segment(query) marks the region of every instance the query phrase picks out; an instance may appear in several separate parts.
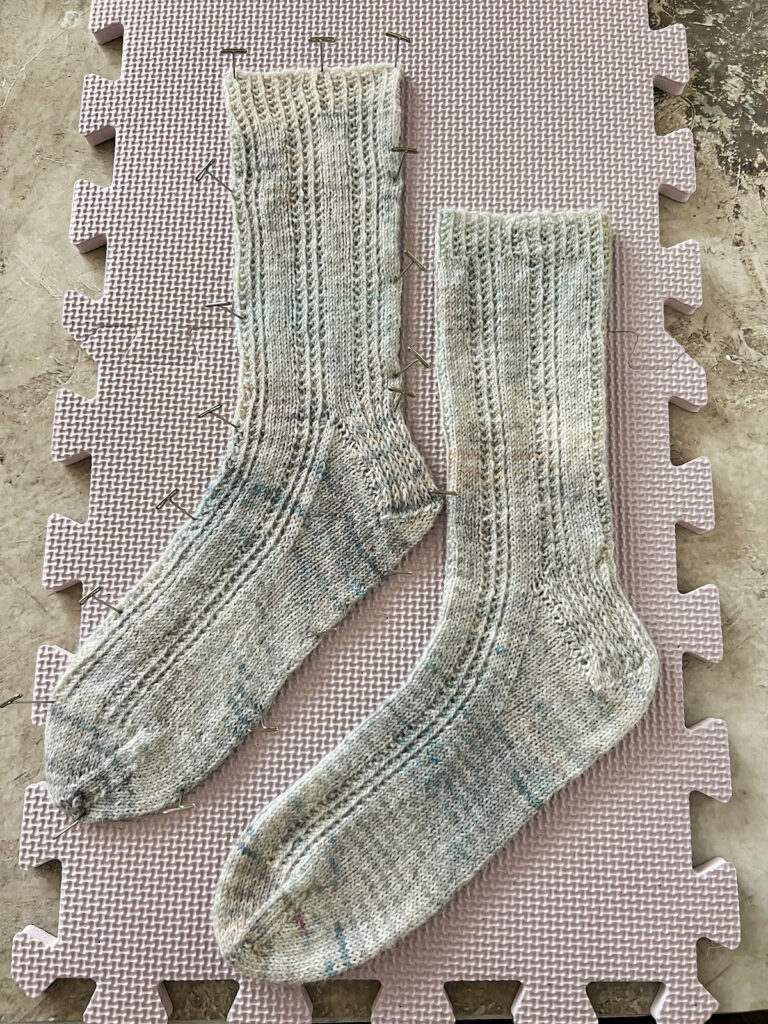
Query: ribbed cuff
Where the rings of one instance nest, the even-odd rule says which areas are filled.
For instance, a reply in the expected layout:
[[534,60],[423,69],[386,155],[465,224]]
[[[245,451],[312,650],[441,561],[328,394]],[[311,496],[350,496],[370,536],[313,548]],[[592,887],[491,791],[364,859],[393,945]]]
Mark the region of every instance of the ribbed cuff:
[[610,256],[610,229],[608,216],[601,209],[554,212],[535,212],[519,214],[503,214],[444,209],[438,213],[437,234],[437,260],[474,258],[484,260],[508,257],[524,258],[543,256],[554,259],[583,257],[598,267]]
[[364,65],[347,68],[226,72],[224,83],[231,147],[231,177],[235,232],[234,294],[242,316],[237,325],[244,362],[257,345],[264,349],[253,361],[264,368],[274,394],[305,379],[305,361],[310,362],[318,400],[337,410],[353,396],[369,411],[397,369],[400,326],[399,236],[402,178],[398,173],[401,123],[400,70],[391,65]]
[[400,68],[387,64],[327,69],[312,68],[259,72],[229,69],[224,76],[225,97],[232,131],[273,125],[295,126],[307,115],[331,114],[358,117],[366,110],[375,111],[377,120],[390,109],[392,114],[386,119],[394,129],[400,122],[400,86],[402,75]]

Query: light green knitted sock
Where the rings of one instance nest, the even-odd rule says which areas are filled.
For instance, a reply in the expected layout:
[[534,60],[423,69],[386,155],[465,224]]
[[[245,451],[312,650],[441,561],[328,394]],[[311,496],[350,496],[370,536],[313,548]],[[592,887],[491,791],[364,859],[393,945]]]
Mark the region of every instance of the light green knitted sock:
[[397,385],[400,320],[400,182],[396,147],[400,132],[400,72],[388,65],[346,69],[228,74],[225,86],[231,141],[236,232],[235,303],[241,359],[236,431],[221,470],[190,521],[181,528],[159,562],[82,647],[56,690],[44,739],[47,774],[54,802],[74,816],[97,820],[131,817],[169,805],[209,774],[262,718],[284,680],[362,595],[385,576],[430,527],[441,503],[388,386]]
[[445,593],[436,633],[406,684],[328,756],[259,815],[241,837],[225,864],[215,899],[214,926],[223,955],[245,974],[277,981],[305,982],[325,978],[364,962],[434,914],[561,788],[584,771],[636,723],[649,702],[657,676],[657,653],[617,582],[606,466],[604,378],[606,299],[609,277],[609,231],[600,211],[510,216],[445,211],[440,214],[436,270],[438,370],[449,463],[448,536]]

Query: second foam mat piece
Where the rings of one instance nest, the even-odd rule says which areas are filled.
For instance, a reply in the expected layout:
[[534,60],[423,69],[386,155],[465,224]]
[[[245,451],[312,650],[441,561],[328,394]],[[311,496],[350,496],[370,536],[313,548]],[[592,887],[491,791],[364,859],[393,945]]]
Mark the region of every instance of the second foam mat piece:
[[[109,188],[77,183],[70,236],[82,252],[107,242],[104,298],[65,297],[63,318],[73,337],[99,364],[99,388],[95,399],[59,392],[52,452],[63,463],[92,455],[91,499],[86,523],[51,517],[43,579],[55,589],[75,584],[114,604],[160,554],[185,515],[170,500],[192,509],[217,467],[230,427],[208,409],[232,417],[237,365],[230,302],[232,234],[227,180],[229,159],[221,80],[235,47],[243,69],[297,67],[320,61],[317,32],[337,37],[323,48],[326,63],[345,65],[393,59],[396,45],[388,30],[408,36],[397,54],[405,73],[405,173],[404,248],[418,260],[404,276],[404,343],[429,356],[432,350],[432,244],[436,211],[444,205],[504,212],[603,206],[615,229],[608,386],[611,469],[619,565],[624,585],[661,653],[662,672],[657,696],[638,728],[586,775],[556,797],[474,881],[426,925],[355,973],[382,982],[373,1015],[377,1023],[451,1021],[445,981],[520,980],[514,1011],[518,1024],[585,1023],[594,1017],[585,986],[592,981],[651,980],[663,983],[653,1011],[659,1022],[704,1022],[716,1006],[696,978],[696,942],[703,936],[731,945],[739,935],[734,870],[719,860],[694,870],[690,858],[689,791],[727,800],[729,779],[725,726],[712,720],[686,729],[682,707],[682,653],[720,657],[719,615],[715,588],[677,593],[675,523],[703,530],[712,526],[711,482],[706,459],[672,467],[669,457],[668,402],[694,410],[707,400],[703,372],[664,331],[663,303],[690,311],[699,303],[699,258],[693,242],[664,250],[659,241],[657,191],[682,199],[694,189],[691,133],[654,134],[652,84],[678,92],[688,75],[684,34],[680,28],[651,32],[643,0],[485,4],[470,12],[461,2],[320,3],[309,12],[299,0],[268,0],[256,10],[247,0],[95,0],[91,24],[99,42],[124,34],[122,75],[114,82],[91,76],[85,82],[81,128],[92,143],[116,135],[114,178]],[[58,937],[29,926],[14,941],[14,977],[32,995],[60,976],[87,976],[97,983],[86,1017],[90,1024],[165,1020],[169,1007],[163,980],[236,977],[218,953],[209,921],[213,888],[230,845],[253,814],[328,751],[407,677],[434,625],[442,584],[443,534],[436,528],[402,566],[414,574],[391,576],[321,646],[283,690],[268,719],[277,732],[255,732],[211,779],[186,798],[195,807],[125,823],[82,826],[54,839],[67,822],[51,805],[42,782],[27,789],[21,844],[23,865],[59,859],[63,865]],[[228,1021],[290,1024],[311,1018],[301,989],[242,980]],[[439,482],[445,467],[433,374],[417,364],[407,371],[407,419]],[[47,697],[68,654],[46,645],[40,652],[35,697]],[[87,635],[109,608],[92,598],[84,607],[82,634]]]

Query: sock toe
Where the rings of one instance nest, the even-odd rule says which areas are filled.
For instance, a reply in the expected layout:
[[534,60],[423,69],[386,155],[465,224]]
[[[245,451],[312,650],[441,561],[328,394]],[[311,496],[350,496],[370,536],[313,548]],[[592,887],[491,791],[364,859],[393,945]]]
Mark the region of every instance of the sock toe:
[[[72,818],[94,821],[118,820],[136,815],[137,795],[143,812],[144,804],[133,768],[136,749],[140,749],[145,737],[144,730],[137,730],[129,742],[114,749],[114,737],[68,707],[65,702],[52,703],[45,731],[44,752],[45,771],[52,802]],[[172,801],[171,796],[150,809],[154,810]]]
[[268,981],[284,983],[320,980],[327,975],[322,967],[316,970],[317,978],[306,978],[306,963],[298,972],[299,962],[294,954],[296,941],[312,949],[312,960],[316,959],[318,952],[317,945],[310,946],[303,917],[286,886],[288,879],[280,876],[275,869],[282,859],[279,854],[260,852],[253,844],[253,829],[250,825],[230,852],[219,879],[213,906],[213,928],[221,952],[225,959],[246,976]]
[[78,716],[71,714],[64,703],[58,701],[51,704],[45,730],[44,751],[44,763],[51,800],[60,809],[73,818],[80,819],[90,817],[92,808],[98,800],[99,792],[104,789],[100,768],[105,758],[100,751],[103,744],[98,729]]
[[224,959],[246,976],[273,981],[290,980],[274,961],[274,951],[265,919],[269,915],[270,899],[254,908],[251,898],[239,898],[238,893],[253,891],[254,885],[250,878],[249,866],[241,849],[235,848],[229,856],[218,884],[213,907],[213,927],[217,942]]

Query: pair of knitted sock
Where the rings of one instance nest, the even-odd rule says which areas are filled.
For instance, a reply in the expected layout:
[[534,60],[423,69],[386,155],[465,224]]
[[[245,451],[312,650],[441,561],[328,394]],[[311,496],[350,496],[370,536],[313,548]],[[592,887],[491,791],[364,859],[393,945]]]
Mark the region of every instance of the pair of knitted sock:
[[[651,697],[658,667],[654,648],[617,582],[606,471],[604,361],[610,246],[607,219],[597,211],[512,216],[441,211],[436,254],[436,357],[449,468],[446,584],[436,632],[404,687],[247,827],[225,864],[214,904],[214,927],[224,956],[246,975],[294,983],[328,977],[368,959],[435,913],[553,794],[586,769],[636,723]],[[423,536],[440,507],[435,488],[390,392],[398,366],[400,182],[398,168],[400,72],[381,67],[228,75],[225,84],[231,138],[237,249],[235,284],[241,364],[236,432],[215,482],[158,563],[78,652],[57,689],[46,732],[46,764],[53,800],[73,816],[93,820],[130,817],[167,806],[210,773],[261,719],[282,683],[330,627]]]

